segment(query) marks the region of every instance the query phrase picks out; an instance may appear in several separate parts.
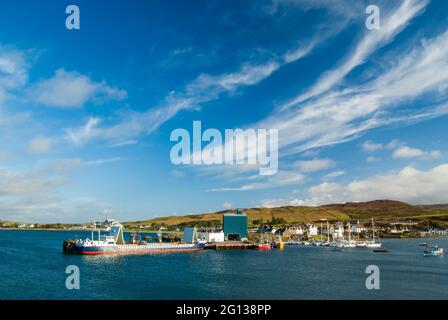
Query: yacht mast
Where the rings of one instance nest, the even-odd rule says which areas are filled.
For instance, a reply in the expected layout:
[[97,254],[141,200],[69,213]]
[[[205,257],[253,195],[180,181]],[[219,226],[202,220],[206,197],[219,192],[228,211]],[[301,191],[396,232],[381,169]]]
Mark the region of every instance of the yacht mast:
[[348,230],[349,228],[348,232],[349,230],[348,237],[348,241],[351,242],[351,231],[350,220],[348,223]]

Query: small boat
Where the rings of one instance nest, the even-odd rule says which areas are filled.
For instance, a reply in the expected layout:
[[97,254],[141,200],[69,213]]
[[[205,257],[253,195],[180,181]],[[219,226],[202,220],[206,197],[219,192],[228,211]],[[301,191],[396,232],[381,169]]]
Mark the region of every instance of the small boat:
[[374,221],[372,217],[372,240],[366,241],[366,247],[369,248],[380,248],[382,245],[382,243],[376,241],[375,236],[375,232]]
[[356,243],[356,247],[360,247],[363,248],[367,247],[367,242],[363,241],[359,241]]
[[323,241],[320,246],[321,247],[329,247],[330,246],[330,242],[328,241]]
[[366,247],[369,248],[381,248],[382,244],[377,242],[367,242]]
[[387,253],[391,251],[390,250],[386,248],[376,248],[378,249],[373,249],[373,252]]
[[353,248],[357,247],[357,245],[356,241],[352,240],[350,240],[348,241],[343,244],[345,248]]
[[444,252],[443,248],[439,248],[439,247],[435,245],[435,246],[428,247],[428,249],[424,251],[424,256],[440,256],[444,254]]
[[419,243],[418,246],[428,247],[428,243],[427,243],[423,242],[425,243]]
[[348,223],[348,240],[343,242],[344,247],[347,248],[355,248],[356,246],[356,241],[354,240],[352,240],[351,233],[351,229],[350,220]]
[[271,244],[265,244],[261,243],[259,244],[258,244],[254,247],[258,250],[265,250],[263,251],[271,250]]
[[312,245],[315,246],[321,246],[322,242],[320,241],[313,241],[309,243]]

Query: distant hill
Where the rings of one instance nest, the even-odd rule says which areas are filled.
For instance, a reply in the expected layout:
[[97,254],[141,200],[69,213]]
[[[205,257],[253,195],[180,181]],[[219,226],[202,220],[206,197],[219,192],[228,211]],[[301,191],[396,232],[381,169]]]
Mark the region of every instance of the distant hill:
[[[361,220],[366,220],[373,217],[377,220],[422,219],[435,219],[448,221],[448,205],[433,205],[429,206],[419,205],[415,206],[403,202],[391,200],[376,200],[365,202],[351,202],[343,204],[332,204],[313,207],[311,206],[288,206],[272,208],[247,208],[243,209],[248,215],[250,225],[254,224],[258,225],[262,221],[267,222],[273,219],[289,224],[296,223],[304,223],[317,222],[325,219],[331,221],[346,221],[350,219]],[[192,225],[218,225],[222,223],[222,214],[235,211],[233,210],[227,210],[218,212],[192,215],[159,217],[143,221],[127,222],[124,224],[159,225],[163,225],[168,227]]]
[[[332,204],[317,206],[287,206],[271,208],[242,208],[248,215],[249,221],[249,225],[259,225],[263,223],[285,224],[289,224],[319,222],[323,220],[333,221],[364,220],[369,220],[373,217],[377,222],[384,221],[413,220],[440,223],[448,227],[448,204],[420,205],[411,205],[403,202],[391,200],[376,200],[364,202],[350,202],[342,204]],[[232,209],[223,211],[200,214],[195,214],[179,216],[174,216],[158,217],[147,220],[122,222],[127,227],[140,225],[149,226],[149,228],[158,228],[161,226],[182,228],[186,226],[221,226],[223,214],[236,211]],[[81,224],[70,224],[54,223],[52,224],[35,224],[35,228],[52,229],[61,229]],[[17,222],[5,221],[0,220],[0,227],[14,227],[22,223]]]

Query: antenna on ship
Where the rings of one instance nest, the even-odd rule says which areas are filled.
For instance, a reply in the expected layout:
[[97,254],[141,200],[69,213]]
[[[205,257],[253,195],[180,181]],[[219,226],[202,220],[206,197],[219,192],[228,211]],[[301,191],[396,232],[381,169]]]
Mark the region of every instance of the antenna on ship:
[[[99,222],[99,228],[97,229],[98,231],[98,241],[100,241],[100,233],[101,223],[101,219]],[[95,227],[96,229],[96,226]]]

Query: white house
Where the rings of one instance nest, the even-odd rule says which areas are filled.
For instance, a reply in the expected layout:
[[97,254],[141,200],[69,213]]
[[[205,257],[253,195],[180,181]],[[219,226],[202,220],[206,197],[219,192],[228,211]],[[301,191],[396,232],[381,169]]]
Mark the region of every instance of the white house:
[[297,226],[299,227],[290,227],[290,231],[291,235],[301,235],[299,236],[303,235],[304,231],[301,226]]
[[339,238],[343,238],[344,233],[344,229],[343,225],[342,225],[338,223],[336,226],[331,226],[330,228],[330,232],[333,238],[337,239]]
[[308,232],[308,236],[317,236],[318,234],[318,227],[316,225],[310,224],[308,226],[307,224]]
[[224,242],[225,239],[223,230],[220,232],[199,232],[198,234],[198,238],[209,243],[220,242]]
[[361,225],[357,224],[359,225],[352,225],[351,228],[351,232],[354,233],[360,234],[361,233],[367,231],[367,229]]

